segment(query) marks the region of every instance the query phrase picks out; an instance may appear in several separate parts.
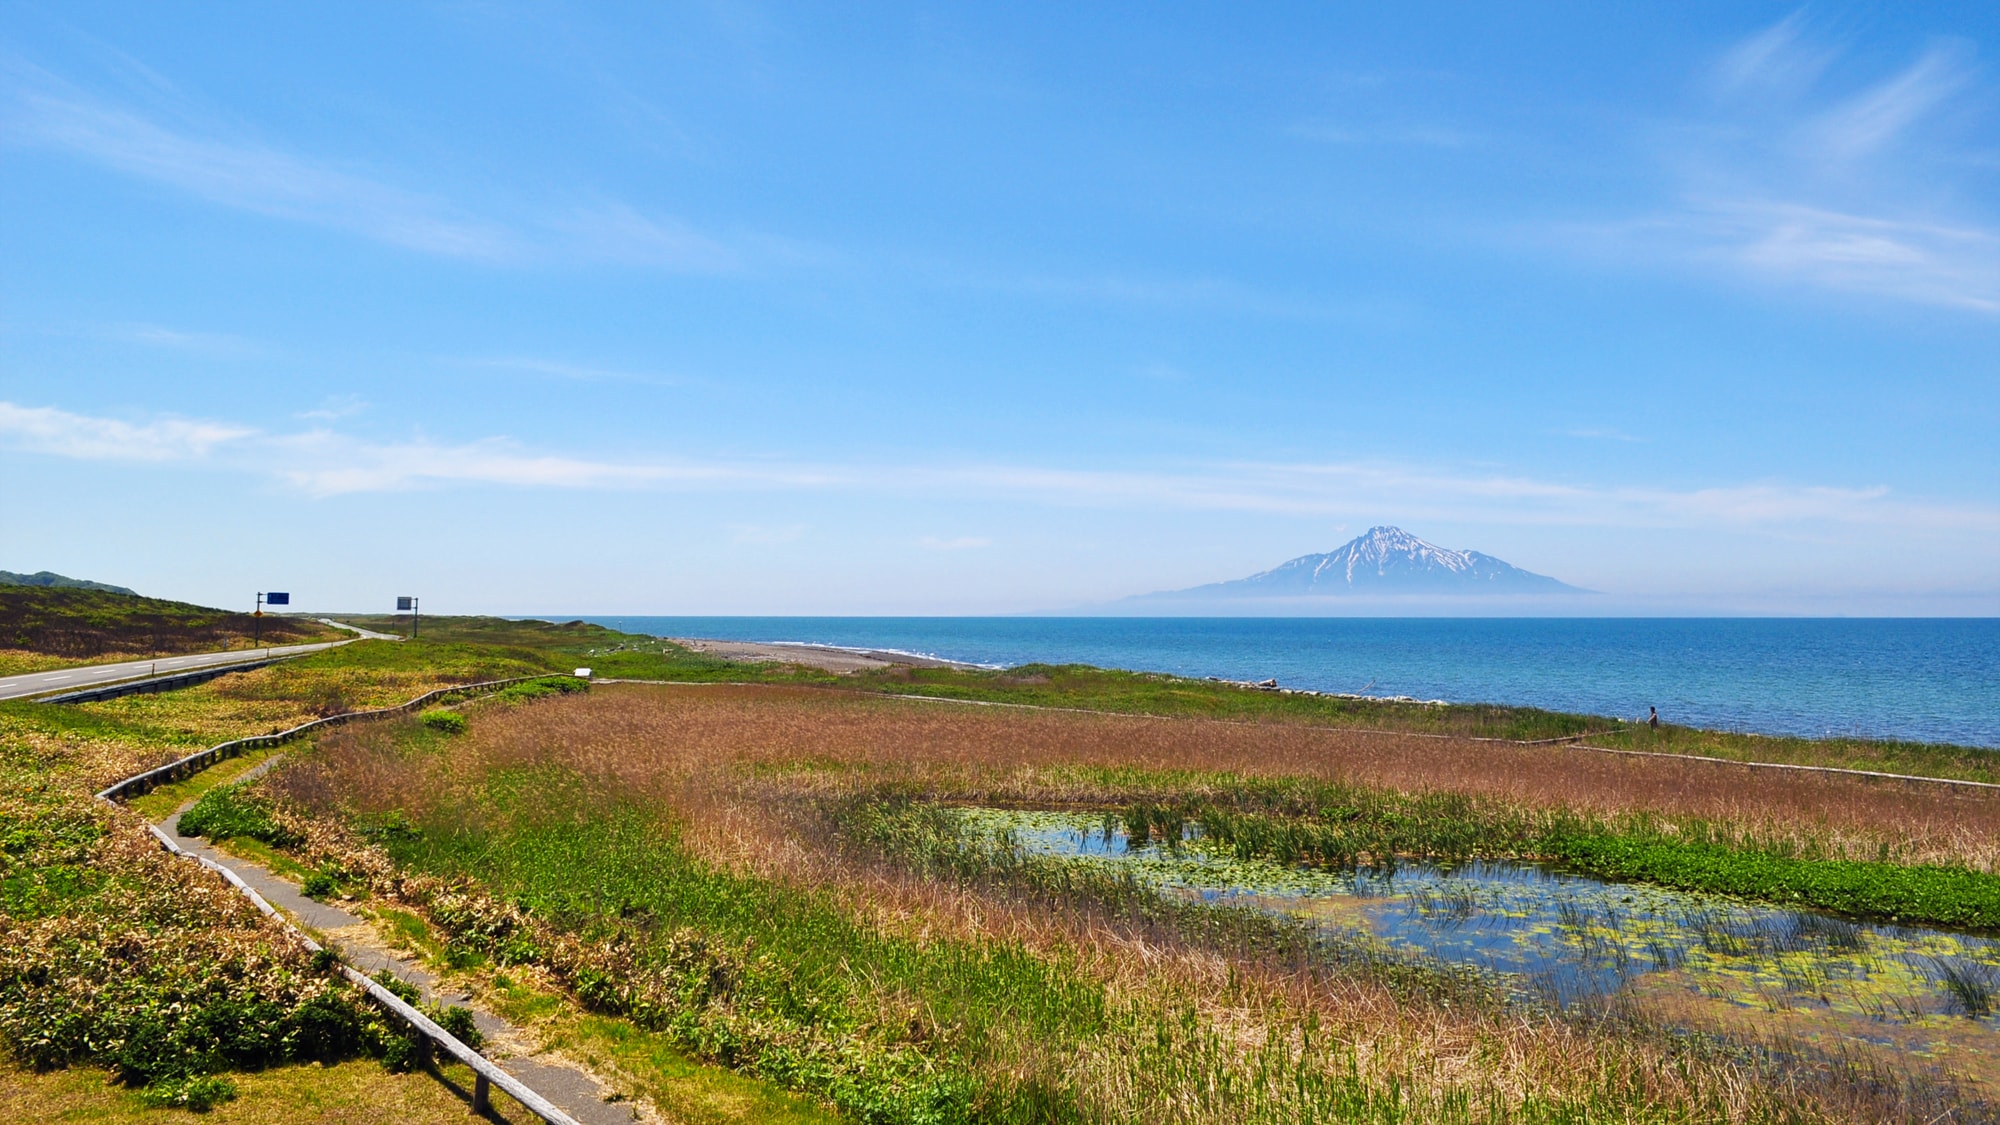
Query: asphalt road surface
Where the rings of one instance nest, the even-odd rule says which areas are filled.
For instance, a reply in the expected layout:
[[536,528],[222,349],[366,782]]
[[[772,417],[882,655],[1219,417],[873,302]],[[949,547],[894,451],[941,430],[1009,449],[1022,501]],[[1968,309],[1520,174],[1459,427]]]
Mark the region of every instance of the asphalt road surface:
[[352,642],[347,640],[258,649],[240,649],[227,652],[165,657],[159,659],[84,666],[0,678],[0,701],[65,690],[72,690],[139,678],[264,659],[271,657],[313,652]]

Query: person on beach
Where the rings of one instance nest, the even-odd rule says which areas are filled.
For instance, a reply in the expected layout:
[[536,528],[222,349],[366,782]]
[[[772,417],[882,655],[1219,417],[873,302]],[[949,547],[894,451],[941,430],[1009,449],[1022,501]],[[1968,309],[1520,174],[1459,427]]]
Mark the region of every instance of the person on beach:
[[1656,707],[1649,705],[1649,715],[1648,724],[1649,728],[1656,731],[1659,725],[1659,719]]

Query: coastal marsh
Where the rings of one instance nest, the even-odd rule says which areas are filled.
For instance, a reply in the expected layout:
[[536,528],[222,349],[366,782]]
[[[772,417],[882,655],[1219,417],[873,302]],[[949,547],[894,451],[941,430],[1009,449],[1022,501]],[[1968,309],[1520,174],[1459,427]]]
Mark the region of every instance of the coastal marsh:
[[[1987,1079],[1966,1064],[1992,1029],[1972,1011],[1995,958],[1982,942],[1809,921],[1795,910],[1629,886],[1608,901],[1576,880],[1495,862],[1501,844],[1537,841],[1555,824],[1626,840],[1642,824],[1659,839],[1816,862],[1865,853],[1881,872],[1936,861],[1990,866],[1987,803],[1813,775],[1775,776],[1753,788],[1699,783],[1714,767],[1667,758],[1618,761],[1563,751],[1302,726],[981,707],[794,686],[597,687],[590,696],[464,708],[467,733],[447,737],[412,723],[338,732],[261,783],[258,791],[308,812],[326,829],[302,859],[365,872],[469,955],[539,967],[588,1007],[668,1038],[676,1051],[765,1077],[869,1120],[1289,1120],[1332,1117],[1498,1120],[1894,1119],[1979,1104]],[[1252,822],[1337,812],[1344,802],[1415,840],[1462,839],[1453,875],[1389,851],[1346,873],[1234,853],[1235,839],[1187,835],[1193,808],[1235,810],[1238,840]],[[1098,840],[1095,873],[1020,846],[1040,824]],[[1189,857],[1236,872],[1227,886],[1190,879]],[[1134,818],[1146,823],[1146,845],[1109,854]]]
[[1231,844],[1210,839],[1191,820],[1174,839],[1134,838],[1119,815],[967,807],[953,811],[963,831],[1028,856],[1050,856],[1130,875],[1145,885],[1206,902],[1240,903],[1366,934],[1399,949],[1497,974],[1522,998],[1564,1006],[1607,1000],[1638,981],[1653,989],[1671,981],[1695,995],[1759,1011],[1806,1009],[1870,1022],[1869,1041],[1921,1042],[1921,1030],[1959,1032],[1967,1021],[1993,1035],[1985,1050],[2000,1054],[2000,945],[1987,936],[1862,921],[1647,884],[1609,882],[1540,865],[1475,860],[1451,866],[1417,861],[1329,869],[1241,857]]

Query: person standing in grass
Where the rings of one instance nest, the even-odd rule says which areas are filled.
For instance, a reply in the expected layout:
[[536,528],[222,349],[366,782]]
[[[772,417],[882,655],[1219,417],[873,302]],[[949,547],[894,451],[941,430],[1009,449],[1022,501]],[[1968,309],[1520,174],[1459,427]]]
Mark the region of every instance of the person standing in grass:
[[1648,725],[1650,729],[1656,731],[1659,725],[1659,718],[1656,707],[1649,705],[1649,714]]

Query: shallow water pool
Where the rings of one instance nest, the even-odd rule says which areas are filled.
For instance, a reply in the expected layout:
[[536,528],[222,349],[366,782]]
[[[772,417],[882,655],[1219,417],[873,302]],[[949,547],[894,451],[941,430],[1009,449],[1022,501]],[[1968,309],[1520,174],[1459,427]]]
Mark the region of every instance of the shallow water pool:
[[1393,948],[1490,970],[1522,994],[1564,1005],[1617,994],[1641,1000],[1671,1019],[1793,1034],[1809,1039],[1861,1040],[1988,1070],[2000,1065],[2000,945],[1987,938],[1924,928],[1873,924],[1642,885],[1610,883],[1527,864],[1482,861],[1452,866],[1407,862],[1390,869],[1322,870],[1240,858],[1203,839],[1194,825],[1177,847],[1147,841],[1134,847],[1115,815],[969,808],[960,813],[972,833],[1010,840],[1022,853],[1127,870],[1147,885],[1206,901],[1250,905],[1324,925],[1372,935]]

